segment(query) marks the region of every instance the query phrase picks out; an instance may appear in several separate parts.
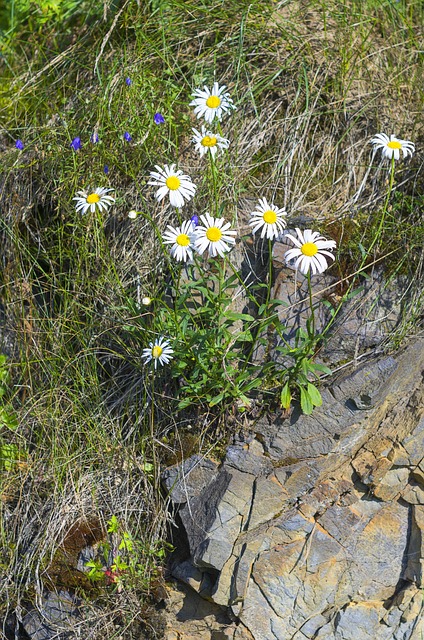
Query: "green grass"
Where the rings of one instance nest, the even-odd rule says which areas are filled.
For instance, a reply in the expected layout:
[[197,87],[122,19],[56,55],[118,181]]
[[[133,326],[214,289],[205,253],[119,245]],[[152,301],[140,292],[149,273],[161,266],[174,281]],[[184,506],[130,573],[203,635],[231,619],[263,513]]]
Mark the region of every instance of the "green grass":
[[[146,572],[133,586],[121,623],[127,638],[137,637],[139,620],[131,626],[137,608],[147,618],[150,574],[154,588],[161,559],[151,550],[166,537],[167,505],[159,485],[160,463],[172,463],[193,452],[222,448],[232,430],[221,425],[222,412],[206,408],[202,398],[184,411],[177,411],[177,382],[164,377],[160,386],[152,387],[140,357],[148,336],[127,329],[139,323],[137,296],[161,297],[170,279],[169,264],[147,218],[153,219],[159,234],[173,221],[173,212],[156,203],[147,181],[153,165],[177,162],[198,184],[197,197],[183,211],[189,216],[197,212],[211,193],[211,178],[190,145],[191,126],[198,126],[188,105],[193,90],[216,79],[227,84],[238,110],[222,124],[224,135],[231,138],[229,162],[220,164],[219,197],[227,218],[242,226],[259,194],[288,209],[291,221],[306,216],[320,231],[337,240],[340,248],[333,272],[346,279],[363,261],[363,247],[374,246],[369,261],[382,260],[389,278],[400,272],[412,281],[403,323],[392,338],[396,346],[417,329],[423,306],[418,287],[422,273],[422,153],[424,134],[421,117],[423,99],[421,39],[424,14],[421,2],[336,1],[292,2],[131,1],[127,3],[63,2],[49,8],[46,3],[12,3],[9,13],[1,13],[0,178],[2,269],[0,279],[0,302],[5,328],[3,341],[11,375],[4,401],[15,410],[19,427],[0,426],[0,443],[14,446],[18,452],[0,479],[1,541],[0,616],[34,597],[34,585],[59,584],[53,561],[76,522],[105,522],[115,515],[131,535],[145,542],[141,560]],[[387,170],[375,159],[372,167],[369,139],[381,130],[415,142],[418,150],[412,159],[395,167],[396,191],[389,201],[382,231],[378,227],[387,188]],[[76,214],[72,200],[78,190],[97,185],[115,188],[117,201],[103,222]],[[115,590],[103,587],[107,626],[123,603]],[[229,404],[223,415],[228,425],[237,413]],[[131,222],[126,215],[131,208],[146,214]],[[157,126],[152,119],[157,111],[165,116],[165,125]],[[75,153],[69,144],[78,135],[83,148]],[[87,584],[72,585],[81,595],[87,592]],[[89,137],[97,130],[101,142],[92,145]],[[18,138],[25,144],[23,153],[14,148]],[[127,131],[133,136],[130,144],[122,138]]]

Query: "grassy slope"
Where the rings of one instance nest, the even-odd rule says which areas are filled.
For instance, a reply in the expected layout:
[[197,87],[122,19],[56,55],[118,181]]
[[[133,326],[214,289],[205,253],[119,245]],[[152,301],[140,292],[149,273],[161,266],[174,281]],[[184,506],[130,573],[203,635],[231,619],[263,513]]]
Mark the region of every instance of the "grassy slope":
[[[225,134],[231,137],[230,161],[224,173],[222,195],[228,217],[241,215],[244,200],[255,200],[258,193],[287,207],[292,218],[305,214],[343,243],[339,263],[344,276],[360,261],[358,245],[373,235],[387,175],[375,162],[370,174],[370,137],[381,130],[416,142],[417,155],[397,167],[396,182],[401,185],[387,217],[379,252],[397,250],[391,270],[402,269],[418,280],[421,273],[422,144],[424,137],[421,116],[423,97],[422,68],[419,47],[423,17],[421,2],[382,2],[378,0],[334,2],[187,2],[124,3],[106,6],[81,2],[65,15],[59,14],[42,24],[37,12],[3,45],[0,115],[3,131],[0,138],[2,275],[0,295],[5,326],[4,349],[8,351],[13,378],[9,394],[20,421],[16,431],[0,426],[1,443],[13,443],[20,451],[20,461],[3,468],[0,491],[2,512],[0,600],[12,610],[23,599],[34,599],[34,586],[52,585],[90,589],[72,570],[64,571],[57,551],[74,531],[75,523],[88,518],[95,531],[114,513],[145,545],[143,572],[124,605],[118,594],[105,595],[111,610],[120,604],[124,619],[132,620],[157,560],[152,545],[163,538],[167,520],[163,499],[159,497],[157,457],[173,461],[189,447],[202,448],[204,435],[182,435],[188,416],[176,415],[169,383],[156,403],[140,362],[141,340],[126,332],[138,295],[153,295],[167,266],[149,226],[141,217],[132,223],[126,216],[130,209],[148,212],[163,230],[172,213],[156,203],[146,183],[153,164],[178,162],[199,186],[197,204],[208,193],[208,179],[190,145],[191,126],[197,125],[188,106],[192,89],[217,79],[227,84],[238,107]],[[76,214],[71,200],[76,191],[91,184],[116,188],[117,199],[104,228]],[[75,153],[69,146],[75,135],[81,137],[82,149]],[[159,110],[167,122],[159,127],[152,119]],[[18,137],[26,144],[23,153],[13,147]],[[98,131],[100,144],[89,143],[93,132]],[[420,314],[417,297],[410,313]],[[131,133],[132,143],[122,139],[125,132]],[[197,212],[191,202],[186,213]]]

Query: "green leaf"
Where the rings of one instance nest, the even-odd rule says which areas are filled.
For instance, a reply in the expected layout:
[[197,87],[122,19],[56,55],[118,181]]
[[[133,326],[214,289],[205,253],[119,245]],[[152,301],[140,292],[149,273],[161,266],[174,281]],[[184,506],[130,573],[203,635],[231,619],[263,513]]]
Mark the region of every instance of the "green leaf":
[[358,247],[361,253],[363,259],[364,258],[367,256],[367,252],[363,245],[360,243],[358,243]]
[[260,387],[262,383],[262,380],[258,378],[256,378],[247,383],[248,384],[243,385],[243,389],[245,392],[248,391],[252,390],[252,389]]
[[303,387],[301,387],[300,390],[300,396],[301,408],[304,414],[309,415],[312,413],[314,407],[310,396],[307,390]]
[[286,307],[290,305],[287,302],[280,299],[270,299],[269,302],[269,304],[271,304],[275,306],[282,306]]
[[209,403],[209,407],[212,407],[221,402],[224,397],[224,393],[220,393],[220,394],[211,399]]
[[320,393],[316,386],[309,382],[307,386],[307,390],[309,395],[311,399],[312,404],[317,407],[322,405],[322,398]]
[[3,467],[5,471],[12,471],[19,459],[19,447],[15,444],[9,444],[5,443],[0,445],[0,468]]
[[[343,302],[345,302],[353,298],[364,290],[364,285],[362,285],[349,292],[343,297]],[[364,275],[361,271],[361,276],[364,276],[365,278],[365,273]]]
[[327,300],[321,300],[321,304],[327,308],[328,309],[331,316],[332,318],[335,314],[336,310],[332,304]]
[[251,342],[253,341],[253,337],[252,333],[248,330],[245,331],[237,335],[237,343],[240,342]]
[[230,287],[234,288],[234,287],[238,282],[238,276],[237,274],[233,274],[227,278],[224,283],[224,288],[226,289]]
[[224,317],[230,320],[235,320],[233,321],[240,320],[248,321],[250,322],[255,321],[255,318],[249,314],[239,313],[234,312],[230,311],[226,311],[223,315],[224,315]]
[[310,370],[309,363],[309,361],[305,358],[303,358],[301,362],[301,368],[304,375],[307,376]]
[[119,526],[119,522],[116,516],[112,515],[111,519],[107,522],[108,527],[107,530],[110,533],[114,533],[118,531]]
[[92,568],[97,568],[98,564],[93,560],[90,560],[85,563],[85,567]]
[[287,382],[284,386],[281,392],[280,398],[280,402],[283,408],[287,409],[290,407],[292,399],[291,391],[290,390],[289,383]]
[[320,371],[328,375],[331,375],[332,373],[331,369],[326,366],[322,364],[314,363],[310,363],[311,370],[316,371]]

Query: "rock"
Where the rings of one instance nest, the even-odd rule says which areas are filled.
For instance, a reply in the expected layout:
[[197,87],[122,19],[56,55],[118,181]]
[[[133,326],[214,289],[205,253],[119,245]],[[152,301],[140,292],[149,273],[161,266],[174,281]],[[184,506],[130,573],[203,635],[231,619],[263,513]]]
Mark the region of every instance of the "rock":
[[302,626],[300,630],[301,634],[305,637],[310,639],[314,638],[318,630],[322,628],[327,624],[328,620],[324,615],[320,614],[310,617]]
[[414,465],[420,465],[424,459],[424,416],[409,436],[402,441],[402,445],[406,453],[407,451],[409,464]]
[[188,499],[199,494],[209,483],[213,481],[216,475],[218,465],[210,460],[206,459],[198,454],[185,461],[180,465],[175,465],[166,469],[162,475],[162,482],[164,486],[170,494],[174,503],[182,504],[186,503]]
[[424,505],[424,490],[421,485],[416,483],[412,480],[401,493],[402,499],[411,504],[416,505]]
[[[263,417],[230,446],[222,465],[206,464],[196,487],[189,475],[200,463],[197,456],[164,475],[180,508],[181,521],[188,538],[190,557],[174,565],[174,573],[237,620],[237,630],[230,623],[223,631],[232,637],[265,640],[345,639],[420,640],[422,601],[417,596],[422,581],[424,550],[424,507],[421,503],[424,487],[419,448],[424,401],[422,375],[424,368],[424,343],[419,341],[404,354],[364,364],[349,375],[338,379],[323,393],[324,405],[311,416]],[[183,490],[179,480],[188,476],[188,489]]]
[[410,509],[412,510],[411,525],[411,531],[408,543],[407,562],[404,574],[405,578],[418,585],[423,585],[424,554],[424,506],[420,505],[415,505]]
[[43,598],[42,607],[38,610],[35,609],[28,612],[23,619],[22,623],[25,631],[32,640],[64,640],[75,637],[73,631],[77,623],[81,621],[80,607],[81,605],[80,601],[66,591],[61,591],[58,593],[49,593]]
[[402,319],[402,297],[407,281],[407,277],[401,275],[386,281],[381,270],[375,269],[369,278],[363,279],[360,285],[361,290],[343,305],[331,330],[329,337],[320,354],[322,358],[331,363],[337,363],[350,357],[354,358],[368,350],[377,347],[382,344],[393,331]]
[[338,614],[335,626],[337,633],[337,637],[341,640],[358,640],[359,637],[362,640],[376,640],[376,638],[390,640],[391,629],[386,627],[384,635],[381,634],[380,617],[379,613],[383,603],[365,603],[349,603],[346,608],[341,610]]
[[410,472],[408,468],[401,467],[387,471],[380,480],[377,473],[377,478],[373,487],[373,492],[374,496],[382,500],[389,501],[400,495],[404,490],[408,483]]
[[92,546],[87,546],[82,549],[78,555],[76,567],[78,571],[85,573],[90,573],[91,568],[87,566],[88,562],[93,560],[97,557],[98,550]]
[[[167,590],[168,594],[165,613],[166,625],[164,636],[165,640],[228,640],[233,638],[236,628],[226,613],[217,605],[200,597],[196,592],[184,585],[167,584]],[[247,640],[248,636],[240,636],[240,640]]]
[[186,584],[196,591],[204,598],[210,598],[214,584],[214,579],[206,572],[202,571],[189,560],[187,560],[175,566],[173,570],[173,576]]

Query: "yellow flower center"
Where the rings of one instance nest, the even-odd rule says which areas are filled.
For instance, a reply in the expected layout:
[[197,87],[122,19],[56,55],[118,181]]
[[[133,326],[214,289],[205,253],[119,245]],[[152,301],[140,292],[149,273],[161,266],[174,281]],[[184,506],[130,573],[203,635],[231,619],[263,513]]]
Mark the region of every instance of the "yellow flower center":
[[190,243],[190,239],[188,235],[186,234],[179,234],[176,238],[175,240],[177,244],[184,247],[184,246],[188,246]]
[[208,107],[213,109],[218,108],[221,103],[220,97],[212,95],[206,100],[206,104]]
[[87,203],[91,204],[99,202],[101,198],[100,197],[97,193],[92,193],[88,195],[86,199]]
[[269,224],[273,224],[276,222],[277,218],[277,216],[275,212],[271,210],[268,210],[263,213],[263,219],[265,223]]
[[201,140],[201,144],[206,147],[212,147],[216,145],[217,143],[217,138],[212,136],[212,137],[207,135]]
[[221,239],[222,235],[222,233],[220,229],[216,227],[210,227],[206,232],[206,236],[210,242],[217,242]]
[[318,251],[318,248],[316,244],[311,242],[308,242],[303,244],[301,248],[301,252],[306,256],[311,257],[315,255]]
[[390,149],[400,149],[402,148],[402,144],[398,141],[393,140],[388,142],[387,145]]
[[179,178],[175,176],[171,176],[167,178],[166,182],[166,186],[167,186],[169,190],[177,190],[180,186],[181,182]]
[[157,345],[155,345],[152,350],[152,357],[156,359],[160,357],[163,351],[163,349],[161,346]]

